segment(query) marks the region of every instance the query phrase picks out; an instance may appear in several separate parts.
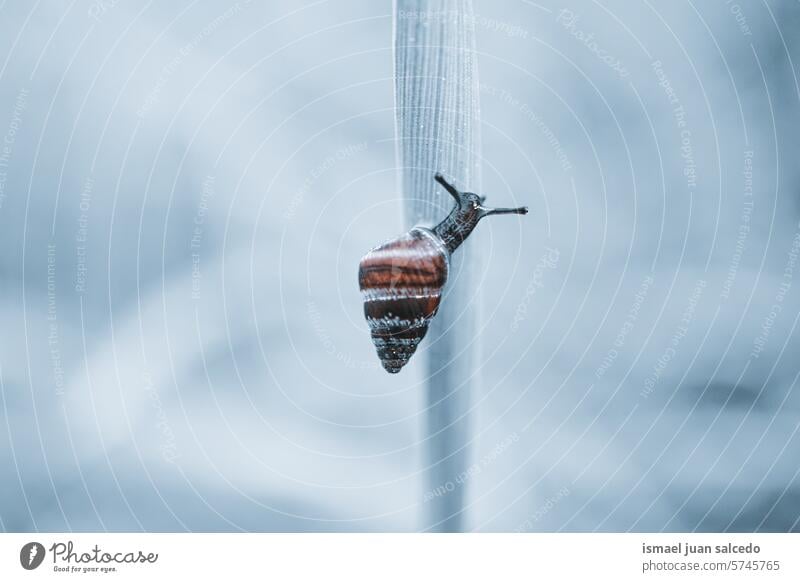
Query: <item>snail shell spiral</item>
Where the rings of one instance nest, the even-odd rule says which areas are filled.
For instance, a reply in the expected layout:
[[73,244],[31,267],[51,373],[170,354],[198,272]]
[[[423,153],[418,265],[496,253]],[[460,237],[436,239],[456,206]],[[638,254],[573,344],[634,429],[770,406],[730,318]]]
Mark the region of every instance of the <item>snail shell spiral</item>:
[[416,226],[408,232],[373,249],[362,258],[359,269],[359,285],[364,299],[364,313],[371,331],[371,336],[384,369],[390,373],[397,373],[407,363],[426,334],[430,321],[437,313],[449,268],[449,252],[443,242],[430,230]]

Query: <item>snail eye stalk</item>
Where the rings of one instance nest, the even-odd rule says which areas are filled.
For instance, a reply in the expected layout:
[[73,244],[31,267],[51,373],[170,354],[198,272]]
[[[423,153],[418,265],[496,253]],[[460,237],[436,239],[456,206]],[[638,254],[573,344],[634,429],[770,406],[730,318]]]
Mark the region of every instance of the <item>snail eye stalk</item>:
[[488,208],[480,207],[481,213],[482,218],[487,216],[501,214],[517,214],[524,215],[529,212],[527,205],[523,207],[513,208]]
[[449,192],[456,202],[459,207],[461,206],[461,199],[460,192],[444,178],[442,174],[436,173],[434,177],[437,182],[441,185]]

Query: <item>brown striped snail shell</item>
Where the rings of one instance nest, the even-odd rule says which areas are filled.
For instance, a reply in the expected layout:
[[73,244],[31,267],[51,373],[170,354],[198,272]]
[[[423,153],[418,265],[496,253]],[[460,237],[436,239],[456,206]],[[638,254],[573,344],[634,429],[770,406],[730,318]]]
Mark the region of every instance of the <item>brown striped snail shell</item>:
[[439,173],[434,178],[456,199],[456,206],[444,220],[433,228],[415,227],[408,232],[373,249],[362,258],[359,268],[359,284],[364,302],[364,313],[371,331],[372,339],[384,368],[390,373],[398,373],[409,360],[426,334],[430,322],[437,312],[448,274],[451,255],[463,242],[483,217],[495,214],[527,214],[527,207],[491,209],[483,206],[485,198],[469,192],[460,192],[446,181]]

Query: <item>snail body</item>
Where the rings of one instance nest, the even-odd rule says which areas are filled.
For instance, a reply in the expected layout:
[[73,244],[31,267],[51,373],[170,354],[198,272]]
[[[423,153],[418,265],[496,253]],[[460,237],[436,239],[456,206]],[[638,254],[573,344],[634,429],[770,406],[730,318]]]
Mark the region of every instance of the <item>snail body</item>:
[[508,209],[493,209],[482,206],[485,198],[469,192],[459,192],[439,174],[434,177],[456,199],[456,205],[447,217],[432,229],[416,226],[406,233],[374,248],[361,259],[359,267],[359,284],[364,303],[364,313],[371,332],[372,339],[384,368],[389,373],[398,373],[415,352],[427,331],[431,320],[437,313],[449,272],[451,255],[460,246],[482,218],[494,214],[527,214],[527,207]]

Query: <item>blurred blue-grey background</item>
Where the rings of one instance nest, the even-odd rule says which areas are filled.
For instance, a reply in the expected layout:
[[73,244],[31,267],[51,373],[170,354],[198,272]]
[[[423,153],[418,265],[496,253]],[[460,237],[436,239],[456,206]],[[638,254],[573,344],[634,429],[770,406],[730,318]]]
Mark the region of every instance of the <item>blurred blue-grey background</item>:
[[422,361],[391,377],[380,368],[363,317],[354,273],[362,253],[403,229],[395,158],[391,3],[369,1],[131,2],[127,0],[0,2],[0,527],[4,530],[119,530],[414,531],[424,528],[426,503],[456,487],[466,489],[465,528],[483,531],[800,530],[800,404],[797,397],[800,299],[800,114],[800,4],[784,0],[754,2],[474,1],[481,94],[483,191],[495,205],[528,204],[533,212],[525,219],[482,223],[480,380],[473,400],[470,474],[426,492]]

